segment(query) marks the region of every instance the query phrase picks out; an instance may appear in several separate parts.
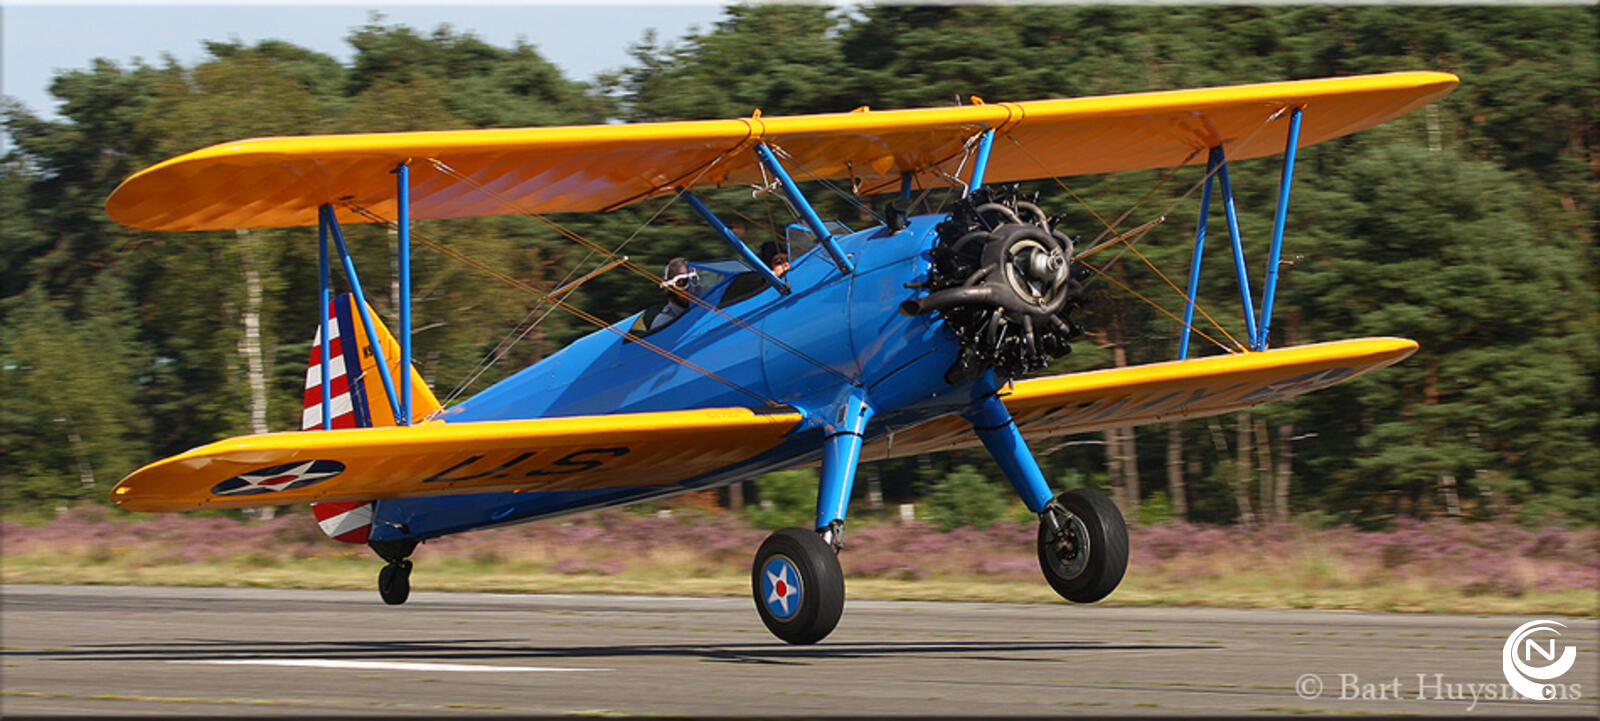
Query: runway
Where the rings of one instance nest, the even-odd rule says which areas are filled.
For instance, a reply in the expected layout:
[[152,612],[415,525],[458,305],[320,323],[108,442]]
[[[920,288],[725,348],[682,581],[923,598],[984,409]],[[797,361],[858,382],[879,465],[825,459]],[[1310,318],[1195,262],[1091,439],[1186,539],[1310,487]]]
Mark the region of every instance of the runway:
[[1068,716],[1073,715],[1307,713],[1600,715],[1600,621],[1562,617],[1559,644],[1577,646],[1576,665],[1554,683],[1574,698],[1540,701],[1487,698],[1508,694],[1501,653],[1509,633],[1533,618],[1318,611],[851,601],[836,633],[816,647],[790,647],[770,637],[747,599],[416,593],[404,607],[385,607],[373,591],[332,591],[11,585],[0,588],[0,640],[4,664],[0,714],[145,715],[383,715]]

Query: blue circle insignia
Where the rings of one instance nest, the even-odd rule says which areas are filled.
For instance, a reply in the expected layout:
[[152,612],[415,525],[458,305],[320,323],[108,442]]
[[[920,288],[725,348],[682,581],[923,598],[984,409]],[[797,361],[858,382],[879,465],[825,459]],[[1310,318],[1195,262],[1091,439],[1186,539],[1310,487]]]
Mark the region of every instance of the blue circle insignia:
[[763,599],[768,611],[777,619],[788,620],[797,614],[801,606],[802,598],[802,582],[798,570],[788,558],[781,555],[775,555],[768,560],[763,569]]

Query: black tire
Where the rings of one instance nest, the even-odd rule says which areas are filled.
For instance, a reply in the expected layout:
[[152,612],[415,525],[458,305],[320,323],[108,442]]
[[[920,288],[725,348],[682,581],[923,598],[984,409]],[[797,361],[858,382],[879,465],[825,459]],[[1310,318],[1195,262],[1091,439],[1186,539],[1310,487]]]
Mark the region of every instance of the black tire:
[[796,526],[777,531],[765,540],[756,554],[752,569],[752,591],[758,612],[764,624],[776,637],[790,644],[813,644],[829,635],[841,618],[844,602],[844,580],[834,548],[813,531]]
[[409,596],[410,587],[409,580],[412,564],[408,559],[386,564],[380,571],[378,581],[378,590],[383,601],[389,605],[400,605],[405,603]]
[[1119,585],[1127,567],[1129,547],[1126,525],[1122,515],[1114,503],[1104,495],[1091,489],[1080,488],[1064,492],[1055,499],[1055,503],[1075,517],[1076,522],[1066,518],[1064,525],[1088,540],[1087,557],[1064,560],[1053,545],[1054,533],[1048,521],[1041,518],[1038,540],[1038,557],[1044,577],[1054,590],[1066,600],[1079,603],[1090,603],[1103,599]]

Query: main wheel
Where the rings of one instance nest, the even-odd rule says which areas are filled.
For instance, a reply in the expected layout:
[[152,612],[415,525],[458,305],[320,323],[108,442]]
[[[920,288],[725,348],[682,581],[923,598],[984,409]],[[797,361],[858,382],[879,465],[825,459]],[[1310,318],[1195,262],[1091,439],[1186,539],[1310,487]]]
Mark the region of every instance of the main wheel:
[[791,527],[777,531],[765,540],[755,556],[752,572],[752,591],[758,612],[767,628],[778,638],[792,644],[811,644],[823,639],[833,630],[841,617],[844,601],[844,585],[842,572],[834,549],[816,533],[805,528]]
[[412,567],[412,562],[403,559],[386,564],[380,571],[378,581],[378,590],[383,601],[389,605],[401,605],[408,599],[410,590],[409,577]]
[[1102,494],[1091,489],[1080,488],[1061,493],[1047,508],[1044,514],[1054,514],[1055,523],[1042,514],[1038,536],[1038,557],[1044,577],[1056,592],[1067,600],[1080,603],[1095,602],[1110,594],[1120,582],[1126,570],[1129,544],[1125,522],[1116,505]]

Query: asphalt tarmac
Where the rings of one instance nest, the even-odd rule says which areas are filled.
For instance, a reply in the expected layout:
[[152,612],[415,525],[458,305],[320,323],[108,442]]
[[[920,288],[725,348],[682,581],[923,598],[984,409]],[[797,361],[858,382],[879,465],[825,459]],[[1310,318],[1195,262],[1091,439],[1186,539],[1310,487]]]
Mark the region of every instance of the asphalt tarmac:
[[[1554,651],[1576,646],[1576,665],[1554,682],[1569,699],[1511,701],[1501,658],[1508,635],[1533,617],[1397,614],[1333,611],[851,601],[835,634],[815,647],[789,647],[768,635],[748,599],[415,593],[404,607],[385,607],[374,592],[13,585],[0,587],[0,715],[412,715],[1011,716],[1265,714],[1600,715],[1600,621],[1549,616],[1565,625]],[[1533,666],[1549,663],[1533,652]]]

